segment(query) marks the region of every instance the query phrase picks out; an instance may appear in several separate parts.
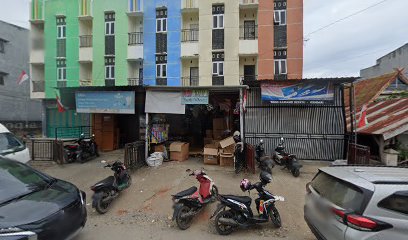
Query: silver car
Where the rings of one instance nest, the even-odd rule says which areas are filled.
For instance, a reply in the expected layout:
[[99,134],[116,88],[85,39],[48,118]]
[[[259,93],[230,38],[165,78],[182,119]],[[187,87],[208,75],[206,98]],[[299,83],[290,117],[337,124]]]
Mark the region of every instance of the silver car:
[[337,240],[404,240],[408,239],[408,168],[374,167],[340,166],[321,168],[314,178],[306,187],[307,194],[304,209],[304,217],[311,230],[318,239]]

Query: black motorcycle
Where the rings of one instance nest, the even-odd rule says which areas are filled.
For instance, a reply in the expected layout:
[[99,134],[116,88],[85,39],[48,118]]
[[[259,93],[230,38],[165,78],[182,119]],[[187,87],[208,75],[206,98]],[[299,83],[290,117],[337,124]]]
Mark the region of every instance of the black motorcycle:
[[[104,168],[111,168],[112,171],[114,171],[114,175],[110,176],[99,182],[98,182],[91,187],[91,190],[94,191],[94,195],[92,197],[93,201],[92,202],[92,207],[95,208],[98,213],[103,214],[107,212],[113,200],[118,197],[121,191],[127,188],[131,185],[131,177],[123,163],[119,161],[114,162],[116,163],[105,165]],[[106,163],[104,160],[102,163]]]
[[220,203],[211,218],[215,217],[215,225],[217,232],[221,235],[228,235],[237,228],[245,228],[257,224],[269,222],[269,217],[276,228],[282,226],[280,215],[275,205],[275,201],[284,201],[283,197],[274,195],[265,189],[266,185],[271,182],[272,178],[271,174],[263,172],[259,175],[261,181],[254,184],[250,184],[247,190],[248,191],[255,189],[257,190],[259,198],[255,199],[256,206],[259,216],[254,216],[254,215],[251,209],[251,205],[252,199],[247,196],[219,195],[217,199],[221,202]]
[[283,147],[284,141],[282,137],[281,140],[277,147],[276,146],[275,152],[273,156],[273,160],[279,165],[285,167],[282,169],[287,169],[291,172],[294,177],[298,177],[300,174],[300,170],[303,166],[301,165],[297,159],[296,155],[287,153],[284,146]]
[[262,139],[261,139],[259,143],[256,145],[255,150],[255,160],[257,161],[259,169],[262,171],[265,171],[271,174],[272,174],[272,169],[274,166],[274,164],[272,159],[270,156],[266,156],[265,154],[264,143]]
[[83,163],[88,160],[89,160],[94,157],[99,157],[98,147],[97,146],[94,135],[93,134],[91,138],[85,138],[84,134],[81,134],[81,135],[78,139],[74,141],[74,144],[65,145],[64,148],[64,157],[66,162],[69,163],[78,162]]

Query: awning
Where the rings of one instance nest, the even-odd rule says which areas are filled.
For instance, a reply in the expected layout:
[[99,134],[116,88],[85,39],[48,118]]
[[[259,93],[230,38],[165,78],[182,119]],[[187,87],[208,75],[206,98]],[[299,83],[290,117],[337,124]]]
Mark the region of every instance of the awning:
[[185,114],[185,105],[182,104],[182,91],[153,91],[147,90],[146,94],[145,113],[155,113],[178,114]]

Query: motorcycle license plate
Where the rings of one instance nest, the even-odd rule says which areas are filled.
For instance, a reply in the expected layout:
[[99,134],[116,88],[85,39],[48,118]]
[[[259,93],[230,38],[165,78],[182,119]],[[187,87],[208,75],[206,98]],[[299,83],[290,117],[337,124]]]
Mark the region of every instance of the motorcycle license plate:
[[274,196],[275,201],[280,201],[284,202],[285,200],[285,198],[281,196]]

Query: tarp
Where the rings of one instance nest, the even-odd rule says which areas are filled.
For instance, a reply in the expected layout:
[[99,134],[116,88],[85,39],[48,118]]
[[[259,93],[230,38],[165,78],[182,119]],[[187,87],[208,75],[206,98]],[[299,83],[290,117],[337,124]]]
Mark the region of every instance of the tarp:
[[182,91],[175,92],[163,91],[151,91],[147,90],[146,94],[145,113],[156,113],[179,114],[185,114],[185,105],[182,104]]

